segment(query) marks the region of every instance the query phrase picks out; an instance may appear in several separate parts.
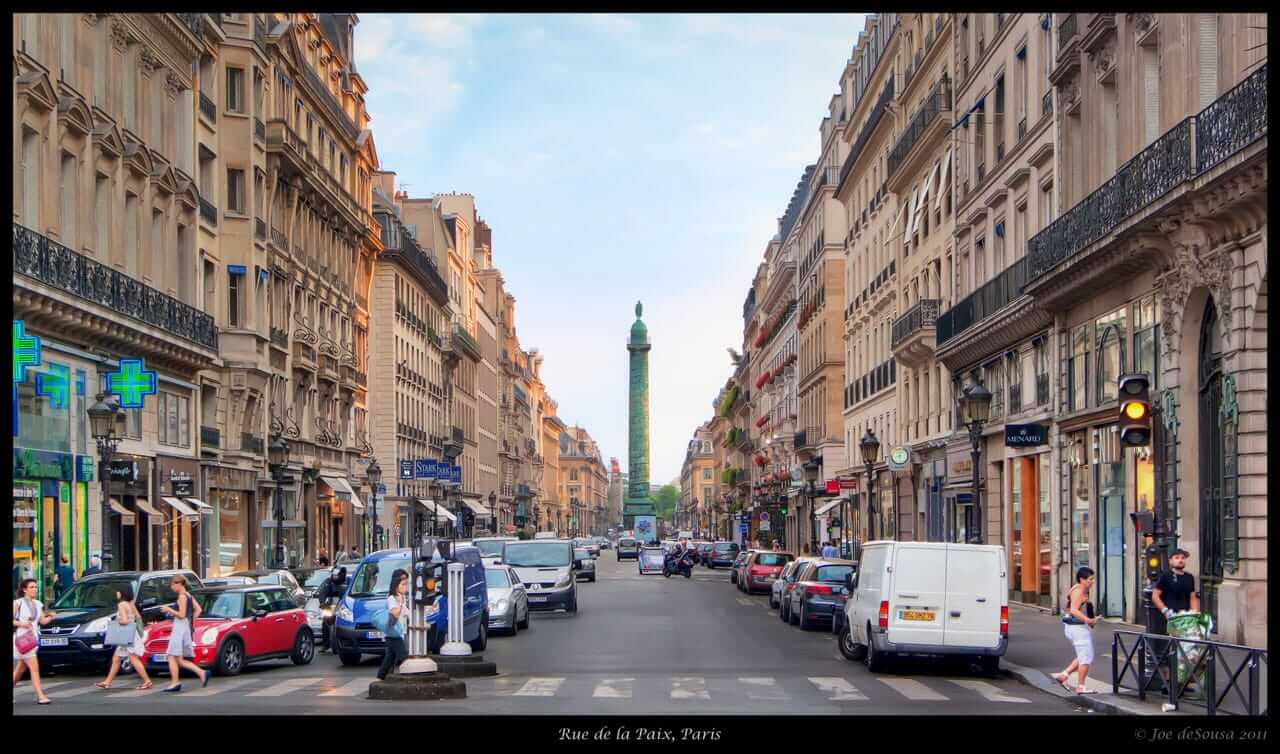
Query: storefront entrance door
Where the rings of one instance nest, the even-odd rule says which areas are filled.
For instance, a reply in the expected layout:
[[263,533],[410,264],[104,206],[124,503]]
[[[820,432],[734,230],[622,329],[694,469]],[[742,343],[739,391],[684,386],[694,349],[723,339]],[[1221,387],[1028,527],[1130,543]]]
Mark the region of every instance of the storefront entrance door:
[[1101,615],[1108,617],[1123,617],[1125,605],[1124,583],[1125,573],[1124,540],[1125,509],[1124,502],[1124,463],[1104,463],[1098,465],[1099,525],[1100,571],[1098,578]]

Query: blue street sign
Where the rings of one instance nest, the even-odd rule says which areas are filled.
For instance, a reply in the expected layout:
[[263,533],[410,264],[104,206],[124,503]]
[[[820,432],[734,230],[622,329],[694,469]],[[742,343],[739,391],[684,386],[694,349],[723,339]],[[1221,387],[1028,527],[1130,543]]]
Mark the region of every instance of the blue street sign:
[[387,487],[386,487],[385,483],[379,483],[377,491],[379,495],[385,495],[387,491]]
[[461,467],[457,465],[453,465],[450,469],[450,481],[454,484],[461,486],[462,480],[462,471]]
[[426,478],[435,480],[442,478],[443,464],[433,459],[428,459],[426,462]]
[[412,480],[414,477],[414,466],[412,460],[401,460],[399,463],[399,478],[402,480]]
[[415,471],[414,476],[418,479],[431,479],[435,477],[431,466],[435,463],[427,459],[416,459],[414,462]]

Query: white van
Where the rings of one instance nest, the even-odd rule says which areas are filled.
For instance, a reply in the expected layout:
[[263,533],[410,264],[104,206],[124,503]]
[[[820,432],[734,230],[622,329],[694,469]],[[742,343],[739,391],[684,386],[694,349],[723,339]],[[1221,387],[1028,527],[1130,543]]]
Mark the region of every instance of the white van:
[[857,573],[850,578],[853,590],[845,606],[846,620],[838,642],[842,653],[850,661],[864,660],[873,673],[882,669],[887,659],[900,655],[958,655],[976,658],[986,673],[995,673],[1008,645],[1008,614],[1007,577],[1003,546],[948,543],[877,541],[863,545]]

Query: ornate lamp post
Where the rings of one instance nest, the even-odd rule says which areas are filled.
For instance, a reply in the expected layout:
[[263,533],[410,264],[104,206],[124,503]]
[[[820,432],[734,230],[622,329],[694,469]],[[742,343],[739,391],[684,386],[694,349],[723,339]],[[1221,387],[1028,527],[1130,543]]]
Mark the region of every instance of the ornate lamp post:
[[275,529],[274,568],[286,568],[285,548],[283,530],[285,517],[283,484],[284,486],[285,467],[289,457],[289,447],[282,435],[277,434],[273,438],[268,448],[270,469],[276,485],[275,494]]
[[375,457],[366,469],[366,474],[372,490],[372,524],[369,530],[370,545],[366,553],[376,551],[380,543],[377,536],[377,497],[382,474],[382,470]]
[[488,497],[490,512],[490,523],[493,534],[497,535],[499,530],[496,514],[496,501],[497,497],[495,491],[492,491]]
[[993,395],[979,383],[975,382],[964,390],[960,400],[963,418],[969,429],[971,444],[974,522],[971,533],[966,526],[966,542],[982,543],[982,531],[983,509],[979,492],[979,475],[981,451],[982,426],[989,420]]
[[804,475],[807,486],[809,501],[811,524],[810,548],[812,553],[816,555],[818,551],[817,522],[816,513],[816,489],[815,484],[818,478],[818,464],[814,461],[810,461],[803,465]]
[[101,551],[102,567],[104,571],[111,571],[112,556],[109,491],[110,479],[109,465],[121,438],[115,435],[116,421],[122,410],[111,395],[102,392],[96,396],[95,402],[87,411],[90,421],[91,433],[97,444],[99,455],[99,474],[102,488],[101,511]]
[[873,466],[877,461],[880,448],[880,442],[869,427],[858,445],[866,468],[867,478],[867,501],[868,541],[874,540],[875,508],[872,498],[873,490]]

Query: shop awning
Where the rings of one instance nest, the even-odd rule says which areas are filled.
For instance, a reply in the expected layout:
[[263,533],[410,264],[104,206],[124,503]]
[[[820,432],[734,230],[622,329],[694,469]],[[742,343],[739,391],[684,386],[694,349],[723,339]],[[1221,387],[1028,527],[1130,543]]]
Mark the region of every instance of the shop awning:
[[198,499],[187,497],[182,500],[190,506],[194,506],[200,513],[209,514],[213,512],[212,506]]
[[490,517],[490,512],[476,501],[464,498],[463,501],[466,506],[471,509],[476,516],[485,517]]
[[843,500],[838,498],[827,503],[816,509],[814,515],[819,516],[823,515],[841,503]]
[[111,498],[109,502],[111,509],[120,514],[130,516],[134,515],[133,512],[127,509],[115,498]]
[[182,501],[177,498],[171,497],[162,497],[161,499],[176,510],[179,514],[194,517],[198,516],[197,512],[188,506]]
[[146,499],[140,498],[135,498],[135,504],[138,510],[151,516],[162,519],[164,518],[163,514],[148,503]]
[[341,477],[322,476],[321,479],[333,489],[339,499],[349,500],[354,510],[363,511],[365,506],[347,480]]
[[[306,522],[299,520],[285,520],[283,523],[283,529],[306,529]],[[261,527],[269,529],[274,529],[276,526],[276,521],[273,519],[266,519],[261,522]]]
[[456,522],[456,516],[444,507],[434,503],[433,501],[424,499],[419,499],[419,501],[426,509],[430,513],[434,511],[438,516],[443,518],[451,523]]

